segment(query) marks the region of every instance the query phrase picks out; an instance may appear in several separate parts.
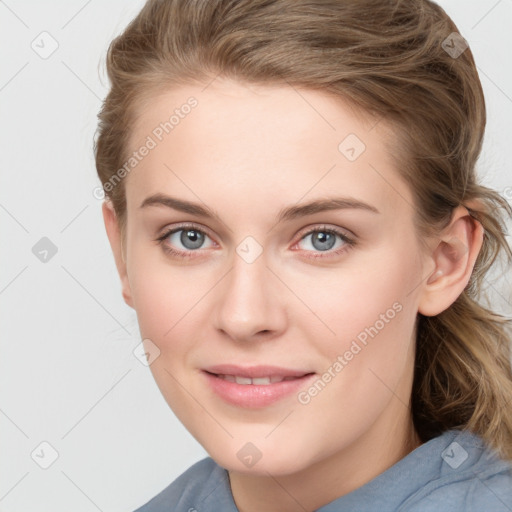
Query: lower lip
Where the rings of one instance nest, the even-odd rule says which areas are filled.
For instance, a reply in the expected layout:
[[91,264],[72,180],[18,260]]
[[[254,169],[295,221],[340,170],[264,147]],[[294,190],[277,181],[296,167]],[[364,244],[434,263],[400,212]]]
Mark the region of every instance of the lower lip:
[[268,406],[294,393],[296,393],[308,383],[316,374],[309,374],[293,380],[288,380],[274,383],[267,385],[259,385],[251,384],[245,385],[227,381],[203,370],[208,383],[214,392],[227,402],[238,407],[253,408],[260,408]]

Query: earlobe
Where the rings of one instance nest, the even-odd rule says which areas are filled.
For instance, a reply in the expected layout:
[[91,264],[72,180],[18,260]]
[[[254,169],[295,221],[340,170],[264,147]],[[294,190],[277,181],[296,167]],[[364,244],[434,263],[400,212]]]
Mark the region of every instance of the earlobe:
[[102,210],[106,231],[114,257],[117,270],[121,281],[123,298],[126,304],[133,308],[134,308],[128,276],[122,239],[118,220],[111,201],[105,200],[102,205]]
[[483,241],[483,228],[480,222],[472,217],[464,206],[460,206],[454,212],[449,226],[445,228],[439,238],[439,242],[431,254],[431,259],[434,264],[434,268],[425,283],[418,307],[418,312],[426,316],[435,316],[448,308],[461,294],[469,282],[474,266]]

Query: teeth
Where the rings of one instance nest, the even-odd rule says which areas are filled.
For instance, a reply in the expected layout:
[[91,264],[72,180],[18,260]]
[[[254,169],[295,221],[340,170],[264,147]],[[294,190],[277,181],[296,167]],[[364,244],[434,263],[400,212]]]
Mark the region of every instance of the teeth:
[[258,385],[269,385],[271,381],[270,382],[270,377],[262,377],[260,378],[254,378],[252,379],[252,383]]
[[268,385],[286,380],[293,380],[297,377],[284,377],[280,376],[264,377],[251,378],[231,375],[225,375],[219,374],[218,377],[229,382],[236,382],[237,384],[248,385],[252,384],[255,385]]
[[243,385],[251,384],[252,382],[251,378],[250,378],[235,376],[235,382],[238,384],[245,384]]

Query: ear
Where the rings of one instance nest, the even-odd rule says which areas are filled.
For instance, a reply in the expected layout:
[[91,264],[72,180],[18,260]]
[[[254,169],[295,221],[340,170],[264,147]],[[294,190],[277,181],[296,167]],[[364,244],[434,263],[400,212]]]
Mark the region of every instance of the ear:
[[426,316],[434,316],[445,310],[456,300],[466,287],[469,281],[479,252],[483,242],[484,231],[481,223],[472,217],[464,206],[459,206],[454,210],[450,224],[442,231],[429,258],[433,263],[434,269],[427,280],[420,298],[418,312]]
[[111,201],[107,200],[103,202],[102,211],[107,234],[113,253],[117,269],[120,277],[122,288],[122,295],[126,304],[133,308],[134,308],[129,281],[127,273],[125,257],[119,225],[117,217]]

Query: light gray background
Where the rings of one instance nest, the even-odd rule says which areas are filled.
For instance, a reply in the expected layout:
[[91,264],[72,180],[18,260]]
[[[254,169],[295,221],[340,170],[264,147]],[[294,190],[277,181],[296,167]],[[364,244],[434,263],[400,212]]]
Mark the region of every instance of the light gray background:
[[[0,221],[3,245],[0,255],[0,310],[2,330],[0,366],[0,512],[58,512],[131,511],[156,494],[194,462],[207,455],[170,412],[149,372],[131,353],[140,341],[135,313],[123,302],[118,278],[101,217],[101,202],[92,195],[99,183],[94,166],[92,143],[97,114],[108,87],[103,62],[109,41],[123,29],[144,3],[140,0],[65,0],[48,2],[9,0],[0,2],[0,127],[1,153]],[[473,50],[487,99],[488,127],[479,169],[485,183],[512,197],[510,150],[512,107],[512,67],[509,56],[512,45],[512,0],[440,0]],[[512,314],[509,274],[488,284],[497,310]],[[40,261],[31,249],[45,236],[59,249],[46,263]],[[45,60],[30,45],[42,52],[51,48],[52,41],[45,31],[59,44],[57,50]],[[40,443],[49,442],[59,457],[45,470],[40,465],[51,461],[52,449]]]

